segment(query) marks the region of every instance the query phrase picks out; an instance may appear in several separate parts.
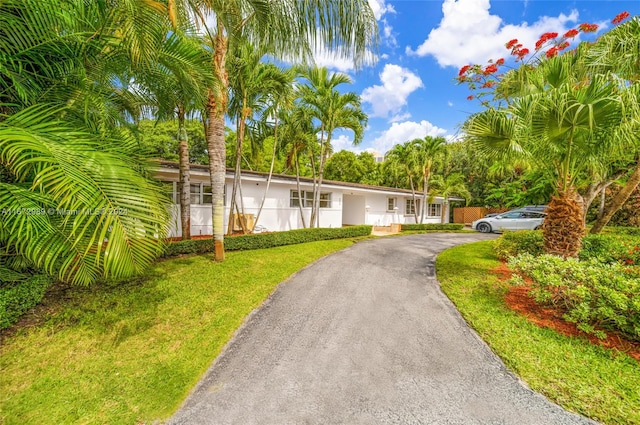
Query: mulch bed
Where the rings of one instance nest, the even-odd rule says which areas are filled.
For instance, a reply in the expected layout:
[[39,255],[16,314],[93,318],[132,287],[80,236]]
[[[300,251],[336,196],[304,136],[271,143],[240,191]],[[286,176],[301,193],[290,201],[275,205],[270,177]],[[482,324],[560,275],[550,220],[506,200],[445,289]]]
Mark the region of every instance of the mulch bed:
[[[506,305],[512,310],[526,317],[528,321],[533,323],[540,327],[552,329],[564,335],[568,336],[583,337],[593,344],[620,351],[635,359],[640,362],[640,343],[627,340],[622,336],[610,331],[606,331],[607,335],[606,339],[600,339],[593,335],[585,333],[577,328],[576,324],[568,322],[562,318],[563,313],[559,310],[552,307],[542,306],[536,302],[529,294],[532,288],[531,286],[525,284],[524,286],[510,286],[510,287],[504,298]],[[512,273],[504,262],[493,272],[503,281],[510,278]]]

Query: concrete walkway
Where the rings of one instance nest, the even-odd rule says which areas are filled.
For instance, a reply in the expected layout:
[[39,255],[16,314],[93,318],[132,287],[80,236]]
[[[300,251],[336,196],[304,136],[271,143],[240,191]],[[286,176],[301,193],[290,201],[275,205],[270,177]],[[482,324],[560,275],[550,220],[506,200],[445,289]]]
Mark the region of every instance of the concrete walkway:
[[488,234],[417,234],[366,241],[320,260],[284,282],[264,305],[255,312],[237,334],[172,420],[171,424],[452,424],[587,424],[593,422],[568,412],[529,389],[515,377],[467,325],[453,305],[442,292],[435,277],[434,262],[437,253],[454,245],[494,237]]

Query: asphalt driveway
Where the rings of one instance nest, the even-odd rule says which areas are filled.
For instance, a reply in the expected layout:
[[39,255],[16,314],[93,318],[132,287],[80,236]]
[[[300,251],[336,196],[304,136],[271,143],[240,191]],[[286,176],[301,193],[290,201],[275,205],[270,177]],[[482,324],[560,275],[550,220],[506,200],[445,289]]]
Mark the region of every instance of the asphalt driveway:
[[253,313],[175,416],[170,420],[171,424],[534,424],[587,424],[593,422],[564,410],[528,388],[514,376],[468,326],[442,291],[435,277],[434,260],[438,252],[455,245],[495,237],[481,234],[423,234],[366,241],[324,258],[304,269],[282,284],[264,305]]

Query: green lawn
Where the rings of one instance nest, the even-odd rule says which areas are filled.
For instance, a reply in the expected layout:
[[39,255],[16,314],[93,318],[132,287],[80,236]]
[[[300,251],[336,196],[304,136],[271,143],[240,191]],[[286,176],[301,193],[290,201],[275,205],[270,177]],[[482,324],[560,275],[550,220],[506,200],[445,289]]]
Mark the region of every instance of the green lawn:
[[42,324],[24,329],[3,341],[0,353],[0,424],[133,424],[167,418],[174,412],[248,314],[263,302],[279,283],[300,269],[323,256],[351,245],[352,240],[333,240],[261,250],[227,253],[226,261],[215,264],[210,256],[194,256],[162,261],[153,267],[146,278],[131,282],[85,288],[75,287],[61,294],[59,303],[48,301],[49,312]]
[[539,328],[507,308],[502,300],[507,287],[490,272],[500,264],[494,254],[491,241],[487,241],[455,247],[442,253],[437,259],[437,275],[444,291],[456,305],[467,321],[503,360],[507,366],[526,382],[531,388],[545,395],[567,409],[607,424],[640,424],[640,363],[624,354],[592,345],[584,339],[565,337],[551,330]]

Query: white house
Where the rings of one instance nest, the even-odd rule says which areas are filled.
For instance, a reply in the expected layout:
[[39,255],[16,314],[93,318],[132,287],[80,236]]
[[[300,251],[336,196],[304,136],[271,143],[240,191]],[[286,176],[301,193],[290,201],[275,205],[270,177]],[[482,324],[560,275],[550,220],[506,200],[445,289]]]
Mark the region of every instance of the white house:
[[[386,226],[392,223],[415,223],[414,207],[421,207],[421,196],[416,195],[416,206],[409,190],[324,180],[321,189],[319,227],[338,227],[363,224]],[[259,220],[256,224],[260,229],[268,231],[282,231],[303,228],[298,202],[302,202],[302,209],[308,227],[311,208],[313,185],[313,179],[300,177],[300,197],[298,193],[295,176],[283,175],[273,175]],[[208,166],[191,165],[190,171],[191,189],[191,235],[212,235],[211,189]],[[243,171],[241,184],[242,202],[245,214],[256,216],[265,193],[268,173],[248,171]],[[173,210],[173,223],[170,236],[179,236],[181,232],[178,189],[179,173],[178,164],[162,161],[156,175],[159,180],[165,183],[174,203]],[[424,223],[440,223],[444,199],[437,197],[427,207]],[[225,230],[228,222],[229,208],[233,179],[233,170],[228,169],[226,174],[225,191]],[[445,217],[449,218],[449,213],[445,210]]]

